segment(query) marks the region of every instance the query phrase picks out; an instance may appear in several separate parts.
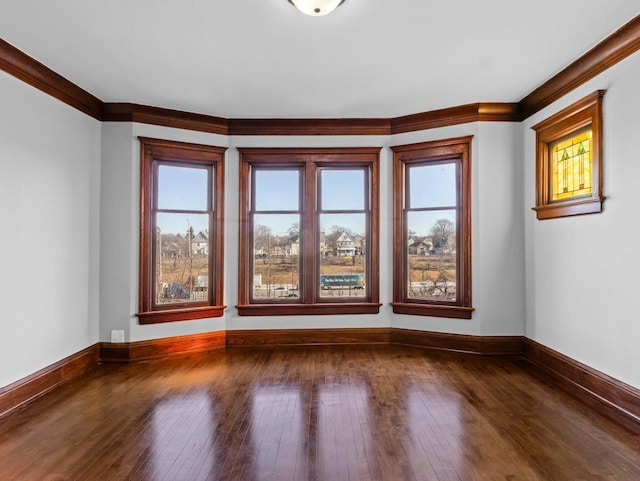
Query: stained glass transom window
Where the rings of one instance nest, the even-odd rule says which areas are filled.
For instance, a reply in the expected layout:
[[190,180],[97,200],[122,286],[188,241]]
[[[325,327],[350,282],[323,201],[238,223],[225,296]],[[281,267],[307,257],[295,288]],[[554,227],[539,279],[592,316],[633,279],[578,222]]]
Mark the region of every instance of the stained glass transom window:
[[567,138],[561,139],[550,145],[550,153],[552,168],[551,187],[552,201],[562,200],[568,198],[592,193],[592,162],[591,129],[587,128]]

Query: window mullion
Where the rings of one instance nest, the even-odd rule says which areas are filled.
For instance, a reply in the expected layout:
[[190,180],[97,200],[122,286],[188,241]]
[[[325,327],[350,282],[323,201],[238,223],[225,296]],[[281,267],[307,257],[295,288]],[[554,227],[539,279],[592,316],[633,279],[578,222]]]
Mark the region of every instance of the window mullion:
[[316,182],[317,170],[315,163],[311,162],[307,162],[304,169],[303,176],[303,187],[301,190],[301,234],[303,242],[301,252],[301,277],[300,281],[302,285],[301,295],[303,303],[312,303],[316,302],[318,258],[316,254],[317,246],[317,234],[318,230],[317,223],[318,222],[316,210],[317,196],[317,186]]

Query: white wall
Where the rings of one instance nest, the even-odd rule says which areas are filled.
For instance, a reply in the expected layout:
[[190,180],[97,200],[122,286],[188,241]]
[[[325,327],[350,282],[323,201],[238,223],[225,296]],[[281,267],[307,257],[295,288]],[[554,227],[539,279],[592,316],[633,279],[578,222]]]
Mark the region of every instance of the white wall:
[[[147,325],[140,325],[135,315],[138,308],[138,292],[140,201],[140,149],[139,136],[205,144],[226,147],[228,141],[226,136],[141,124],[104,122],[102,128],[101,225],[101,236],[100,341],[111,341],[111,330],[124,330],[126,341],[135,341],[221,330],[225,329],[225,317],[218,318]],[[234,199],[227,194],[226,203],[233,203]],[[225,239],[225,247],[230,244]]]
[[392,325],[401,328],[478,335],[524,335],[524,243],[522,231],[522,170],[518,163],[519,153],[518,124],[494,122],[468,124],[392,136],[392,146],[433,140],[472,135],[472,240],[472,304],[476,309],[471,320],[422,317],[418,316],[394,315]]
[[[637,240],[640,235],[639,193],[640,165],[639,159],[640,107],[640,54],[636,53],[530,118],[523,123],[524,159],[526,266],[526,333],[528,337],[590,366],[636,387],[640,387],[640,320],[635,304],[638,294],[638,280],[640,276],[640,251]],[[530,127],[597,89],[607,89],[604,99],[603,175],[605,200],[604,213],[539,221],[531,209],[535,204],[535,133]]]
[[0,386],[4,386],[94,344],[98,339],[100,122],[0,71],[0,251],[2,255],[0,272]]
[[[522,335],[524,331],[524,288],[521,179],[521,167],[517,160],[518,126],[510,123],[470,124],[395,136],[220,136],[138,124],[105,123],[103,127],[102,206],[101,340],[109,341],[111,329],[124,329],[126,339],[131,341],[217,330],[358,327],[399,327],[457,333],[491,335]],[[238,231],[239,147],[328,147],[381,146],[381,164],[380,299],[383,304],[379,314],[319,316],[238,316],[236,308],[238,287]],[[223,318],[141,326],[136,319],[139,252],[139,143],[137,139],[139,135],[175,140],[229,146],[225,160],[226,181],[225,186],[225,303],[228,307]],[[390,305],[392,298],[392,221],[392,153],[388,146],[473,134],[472,158],[473,208],[473,276],[474,304],[477,308],[471,320],[434,318],[393,314]]]

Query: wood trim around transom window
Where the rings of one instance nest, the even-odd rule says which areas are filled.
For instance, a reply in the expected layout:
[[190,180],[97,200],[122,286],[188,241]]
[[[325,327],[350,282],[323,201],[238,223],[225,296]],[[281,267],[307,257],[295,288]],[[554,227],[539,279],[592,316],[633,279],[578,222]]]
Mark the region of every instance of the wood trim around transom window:
[[[604,198],[602,194],[602,101],[605,90],[598,90],[553,115],[532,127],[536,132],[536,206],[532,208],[536,213],[538,220],[595,213],[602,212]],[[591,153],[592,157],[591,176],[592,193],[553,201],[551,183],[552,169],[549,149],[552,143],[585,127],[591,127]]]

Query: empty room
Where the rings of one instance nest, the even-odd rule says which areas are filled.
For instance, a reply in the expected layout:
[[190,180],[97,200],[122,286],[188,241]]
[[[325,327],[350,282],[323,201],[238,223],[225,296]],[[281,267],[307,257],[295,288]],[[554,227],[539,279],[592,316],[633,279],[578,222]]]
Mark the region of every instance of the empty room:
[[640,189],[633,186],[640,177],[640,2],[625,0],[512,1],[349,0],[37,1],[0,0],[0,480],[5,481],[636,481],[640,479],[640,323],[631,306],[640,277]]

